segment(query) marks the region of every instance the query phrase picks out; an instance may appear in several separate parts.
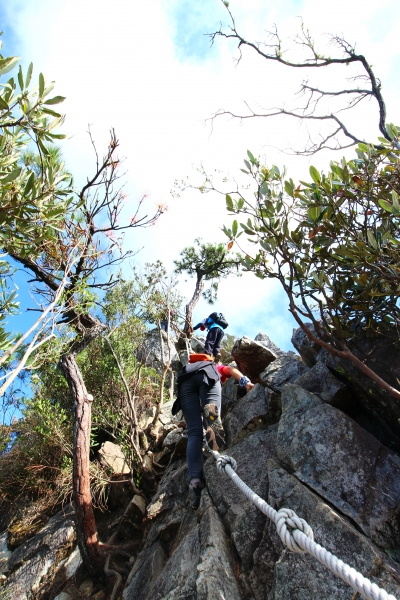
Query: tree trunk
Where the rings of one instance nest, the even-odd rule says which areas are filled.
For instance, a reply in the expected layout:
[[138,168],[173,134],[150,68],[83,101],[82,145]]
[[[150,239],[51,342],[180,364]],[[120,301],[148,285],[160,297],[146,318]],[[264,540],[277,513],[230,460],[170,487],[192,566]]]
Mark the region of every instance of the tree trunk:
[[61,367],[69,386],[70,391],[74,401],[74,433],[73,456],[73,496],[75,507],[75,518],[78,544],[84,564],[90,574],[95,575],[104,565],[104,558],[100,557],[99,542],[92,503],[90,487],[89,459],[91,424],[91,405],[93,398],[87,391],[74,354],[63,354],[61,361]]
[[198,276],[194,293],[191,300],[186,306],[186,316],[185,320],[184,333],[189,340],[193,334],[193,327],[192,323],[193,317],[193,311],[199,300],[204,287],[204,282],[202,276]]

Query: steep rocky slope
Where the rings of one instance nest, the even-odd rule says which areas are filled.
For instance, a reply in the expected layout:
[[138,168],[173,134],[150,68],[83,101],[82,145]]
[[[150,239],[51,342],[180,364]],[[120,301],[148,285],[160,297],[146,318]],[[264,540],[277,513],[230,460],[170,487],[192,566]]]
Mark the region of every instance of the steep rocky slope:
[[[335,369],[321,360],[307,359],[308,345],[297,344],[302,357],[292,352],[285,353],[275,346],[266,335],[259,334],[254,341],[244,337],[236,343],[233,352],[237,365],[258,384],[244,397],[232,379],[224,384],[222,414],[227,437],[227,448],[222,452],[237,460],[237,474],[276,510],[285,507],[292,509],[312,527],[315,540],[395,597],[400,598],[400,457],[394,450],[397,437],[376,424],[354,388],[335,376]],[[213,457],[204,452],[206,485],[198,512],[190,509],[188,501],[188,481],[185,457],[186,435],[180,415],[173,419],[170,412],[172,402],[167,402],[161,415],[159,433],[163,440],[161,452],[147,457],[159,471],[165,469],[155,494],[146,507],[141,496],[132,498],[123,531],[125,540],[132,538],[139,529],[145,532],[120,598],[124,600],[303,600],[311,598],[351,600],[358,597],[352,588],[311,557],[290,552],[281,542],[274,524],[249,501],[225,474],[218,471]],[[7,584],[1,589],[17,600],[55,597],[57,574],[60,581],[79,563],[79,552],[75,549],[70,514],[54,518],[45,529],[3,563]],[[45,585],[45,573],[49,563],[48,545],[51,537],[60,541],[67,535],[65,543],[54,548],[51,565],[53,586]],[[106,600],[105,592],[86,585],[80,596]],[[58,600],[70,600],[75,597],[68,586]],[[185,361],[185,352],[175,356],[176,366]],[[36,579],[26,580],[27,574],[33,571],[37,564]],[[157,353],[155,338],[152,342]]]

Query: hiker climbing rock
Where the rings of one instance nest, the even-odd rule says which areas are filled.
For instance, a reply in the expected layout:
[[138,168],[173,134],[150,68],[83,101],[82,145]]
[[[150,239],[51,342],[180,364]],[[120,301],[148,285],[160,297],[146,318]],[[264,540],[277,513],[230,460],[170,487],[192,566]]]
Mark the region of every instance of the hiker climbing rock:
[[224,335],[224,329],[228,328],[228,323],[222,313],[213,312],[209,316],[199,323],[193,328],[193,331],[200,328],[202,332],[206,329],[208,331],[205,344],[205,353],[216,358],[220,353],[220,345]]
[[206,432],[206,439],[210,449],[217,450],[225,443],[225,434],[220,416],[221,404],[221,379],[225,380],[231,376],[235,377],[243,388],[250,389],[253,385],[248,378],[235,368],[224,365],[216,365],[212,360],[202,360],[205,355],[191,355],[199,356],[200,360],[188,363],[180,372],[178,376],[178,396],[172,408],[173,416],[182,409],[187,428],[188,441],[186,453],[189,473],[189,488],[192,508],[197,509],[200,503],[201,491],[204,487],[202,446],[203,440],[203,425]]

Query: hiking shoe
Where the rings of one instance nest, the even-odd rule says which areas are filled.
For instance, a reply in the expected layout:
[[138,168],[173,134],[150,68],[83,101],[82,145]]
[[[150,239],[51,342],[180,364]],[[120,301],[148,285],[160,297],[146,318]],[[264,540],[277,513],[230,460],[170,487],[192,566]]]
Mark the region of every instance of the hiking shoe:
[[206,434],[206,439],[209,446],[212,450],[217,451],[225,444],[225,434],[221,419],[220,418],[218,408],[215,404],[207,404],[204,408],[204,414],[207,425]]
[[193,486],[189,485],[189,497],[191,504],[191,508],[195,509],[196,511],[199,507],[201,498],[201,492],[203,487],[202,483],[197,483]]

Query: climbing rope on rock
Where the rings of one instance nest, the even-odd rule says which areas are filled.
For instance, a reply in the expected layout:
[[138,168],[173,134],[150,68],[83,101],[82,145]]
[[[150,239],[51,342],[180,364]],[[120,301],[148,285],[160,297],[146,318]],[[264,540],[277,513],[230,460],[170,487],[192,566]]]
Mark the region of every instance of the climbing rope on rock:
[[294,552],[310,554],[368,600],[396,600],[396,598],[385,591],[321,546],[314,542],[313,531],[306,521],[298,517],[295,512],[287,508],[281,508],[278,512],[246,485],[236,473],[237,464],[234,458],[226,455],[222,455],[217,451],[211,450],[206,444],[206,449],[213,455],[218,470],[226,473],[247,498],[253,502],[266,516],[275,523],[279,535],[284,545]]

